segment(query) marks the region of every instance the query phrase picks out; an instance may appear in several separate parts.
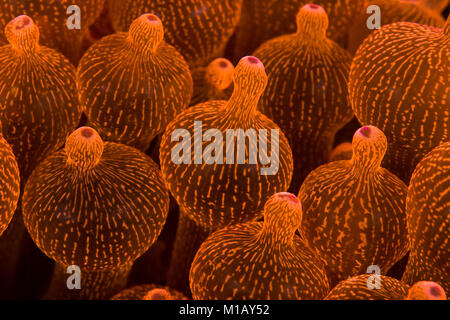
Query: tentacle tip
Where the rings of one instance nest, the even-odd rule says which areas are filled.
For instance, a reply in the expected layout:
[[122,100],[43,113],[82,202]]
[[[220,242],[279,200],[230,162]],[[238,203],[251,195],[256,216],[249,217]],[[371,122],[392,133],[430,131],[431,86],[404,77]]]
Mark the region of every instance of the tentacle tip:
[[326,35],[326,31],[329,23],[328,16],[325,10],[322,6],[315,4],[307,4],[299,9],[296,17],[297,23],[297,33],[303,35],[307,35],[315,37],[320,36],[322,37]]
[[140,17],[136,19],[138,22],[142,23],[158,28],[162,26],[162,22],[158,16],[152,13],[145,13],[140,16]]
[[246,56],[246,61],[247,59],[248,63],[252,64],[256,64],[260,63],[260,60],[257,58],[253,56],[248,56],[247,58]]
[[21,15],[12,20],[12,22],[13,28],[16,30],[20,30],[25,28],[26,27],[31,25],[32,24],[32,20],[29,16],[25,15]]
[[90,138],[94,136],[95,132],[92,128],[88,127],[84,127],[82,128],[81,128],[80,132],[81,136],[85,137],[86,138]]
[[321,6],[314,4],[309,4],[305,5],[306,8],[312,10],[320,10],[321,8]]
[[446,300],[447,298],[444,290],[438,283],[431,281],[419,281],[413,285],[410,289],[408,293],[407,300]]
[[147,15],[143,15],[147,18],[148,21],[152,22],[159,21],[159,19],[156,15],[152,14],[145,14]]
[[355,132],[355,136],[358,140],[373,139],[375,140],[382,139],[384,140],[384,134],[381,130],[374,126],[370,125],[367,125],[362,127]]
[[85,169],[94,167],[99,162],[103,152],[104,147],[104,143],[97,131],[90,127],[81,127],[76,130],[67,138],[65,146],[65,151],[68,157],[68,162],[74,164],[80,168]]
[[209,64],[205,75],[208,82],[209,82],[219,90],[224,90],[230,86],[233,81],[234,71],[234,67],[232,63],[228,60],[224,58],[217,58]]
[[172,300],[172,296],[171,295],[167,290],[163,289],[151,289],[143,298],[143,300]]
[[371,128],[369,126],[365,126],[363,127],[359,130],[362,135],[367,138],[370,138],[371,132]]
[[31,17],[24,15],[20,15],[11,20],[6,26],[4,30],[7,39],[10,44],[17,48],[22,49],[27,49],[36,47],[38,43],[39,37],[39,32],[38,28],[34,23]]
[[230,63],[226,60],[224,59],[220,59],[218,62],[218,66],[223,69],[225,69],[229,67],[230,67]]

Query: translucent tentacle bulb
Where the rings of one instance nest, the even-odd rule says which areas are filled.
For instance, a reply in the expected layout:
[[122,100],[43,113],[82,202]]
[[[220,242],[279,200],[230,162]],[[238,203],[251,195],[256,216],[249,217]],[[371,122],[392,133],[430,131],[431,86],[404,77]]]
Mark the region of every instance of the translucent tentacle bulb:
[[202,244],[193,261],[190,276],[191,289],[194,299],[254,299],[258,300],[269,299],[321,299],[326,295],[329,289],[327,276],[323,265],[318,257],[303,242],[295,233],[301,222],[302,212],[300,201],[293,195],[288,193],[278,193],[269,198],[264,207],[264,222],[252,222],[230,226],[215,232]]
[[[41,38],[41,44],[54,49],[62,53],[76,66],[82,54],[82,42],[85,34],[89,27],[101,13],[105,0],[38,0],[16,1],[0,1],[0,2],[0,28],[4,28],[7,23],[16,16],[25,14],[31,17],[40,30]],[[0,43],[6,42],[5,38],[0,35]]]
[[23,184],[34,168],[45,156],[63,146],[65,140],[72,130],[76,128],[81,116],[81,109],[78,104],[75,80],[75,68],[63,55],[56,51],[39,44],[40,30],[30,17],[23,15],[15,18],[6,25],[5,32],[9,45],[0,47],[0,119],[3,125],[3,136],[12,147],[18,163]]
[[300,231],[311,248],[315,249],[317,254],[324,259],[325,265],[332,286],[343,280],[366,272],[368,267],[375,265],[380,268],[381,274],[385,274],[392,266],[406,254],[409,248],[407,238],[405,204],[407,191],[406,185],[396,176],[380,166],[387,147],[386,137],[377,127],[365,126],[356,131],[353,138],[353,155],[351,160],[335,161],[321,166],[310,173],[301,187],[299,197],[302,203],[304,212],[302,224]]
[[110,13],[115,31],[126,31],[134,18],[144,13],[152,13],[160,17],[166,28],[166,34],[167,42],[179,50],[188,62],[191,68],[203,67],[207,65],[215,58],[222,56],[226,44],[232,35],[239,21],[241,10],[242,0],[135,0],[131,1],[115,0],[109,0]]
[[254,53],[264,64],[270,80],[261,98],[259,106],[260,110],[280,126],[283,131],[287,136],[294,155],[294,173],[290,190],[297,193],[303,181],[310,171],[327,162],[333,145],[335,135],[354,115],[348,100],[347,91],[347,81],[352,59],[351,55],[326,36],[328,24],[328,17],[323,8],[317,5],[309,4],[302,7],[297,13],[297,32],[270,40],[261,45]]
[[[192,246],[192,234],[197,239],[202,232],[203,239],[213,230],[229,225],[253,220],[261,217],[264,204],[273,193],[287,190],[292,176],[292,153],[286,137],[275,123],[257,110],[259,99],[267,84],[267,77],[262,63],[255,57],[243,57],[234,71],[234,91],[229,100],[209,101],[190,108],[178,115],[168,126],[161,143],[160,159],[163,176],[170,191],[180,206],[181,216],[171,265],[178,268],[184,266],[181,271],[168,273],[178,276],[182,275],[186,285],[190,264],[198,246]],[[177,285],[169,282],[170,286],[182,289]],[[187,249],[191,254],[186,257]]]
[[350,101],[356,116],[362,125],[375,125],[387,135],[389,146],[383,165],[407,184],[414,169],[421,159],[435,147],[449,139],[450,115],[449,111],[450,99],[450,18],[443,29],[409,22],[399,22],[384,26],[370,35],[359,48],[352,63],[349,80]]
[[443,287],[447,295],[450,291],[449,278],[450,224],[450,142],[446,142],[437,147],[424,157],[415,169],[409,185],[406,207],[408,234],[411,249],[409,259],[402,280],[409,284],[424,280],[436,282]]
[[80,101],[85,108],[89,123],[92,127],[96,128],[104,139],[129,145],[145,151],[150,145],[156,135],[163,132],[169,122],[189,104],[192,94],[193,86],[189,67],[180,53],[164,41],[164,30],[161,20],[153,14],[143,14],[132,23],[127,33],[117,33],[101,39],[88,50],[81,60],[77,72],[77,83],[79,91]]
[[161,168],[169,189],[177,201],[190,217],[205,228],[213,230],[227,225],[250,220],[261,215],[264,203],[271,194],[285,189],[292,176],[292,153],[286,138],[275,123],[257,110],[259,99],[267,84],[267,77],[262,62],[255,57],[243,57],[234,72],[234,92],[229,100],[211,101],[190,108],[178,115],[168,126],[161,143]]
[[207,67],[199,68],[192,71],[192,75],[194,83],[194,94],[191,101],[191,105],[195,105],[204,102],[212,100],[227,100],[231,97],[233,90],[234,65],[227,59],[223,58],[217,58],[210,63]]
[[[25,224],[32,238],[40,249],[57,263],[50,295],[57,298],[96,299],[109,298],[124,288],[132,263],[154,243],[161,232],[167,216],[169,204],[169,196],[157,165],[146,155],[131,147],[111,142],[103,142],[97,132],[89,127],[82,127],[73,132],[68,138],[64,149],[49,155],[33,172],[26,184],[23,199],[23,212]],[[68,266],[78,266],[81,272],[81,290],[69,290],[66,286],[67,275],[66,271]]]
[[1,132],[2,130],[1,121],[0,124],[0,237],[8,226],[14,214],[20,194],[20,175],[18,165],[11,147],[3,137]]

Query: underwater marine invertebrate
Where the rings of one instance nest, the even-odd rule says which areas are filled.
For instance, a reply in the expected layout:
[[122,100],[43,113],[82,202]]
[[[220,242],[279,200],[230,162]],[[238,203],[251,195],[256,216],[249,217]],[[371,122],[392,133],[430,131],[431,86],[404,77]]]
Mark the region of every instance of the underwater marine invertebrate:
[[301,222],[302,212],[300,201],[293,195],[288,193],[278,193],[269,198],[264,207],[264,222],[252,222],[230,226],[215,232],[202,244],[194,259],[190,273],[190,282],[193,298],[198,299],[319,299],[324,297],[329,289],[328,281],[325,270],[319,258],[303,242],[295,233]]
[[[21,188],[22,193],[27,179],[36,165],[52,152],[62,147],[66,138],[76,127],[80,119],[82,112],[78,102],[75,80],[75,68],[67,58],[55,50],[41,45],[40,36],[40,30],[31,17],[25,15],[21,15],[8,22],[5,29],[5,35],[9,44],[0,47],[0,118],[3,128],[3,136],[8,142],[12,148],[19,167]],[[16,213],[0,243],[0,286],[2,292],[11,292],[12,288],[8,284],[17,281],[17,275],[23,245],[32,245],[32,241],[28,237],[22,221],[20,199]],[[7,4],[18,4],[18,1],[11,1]],[[25,5],[35,1],[24,2],[20,2]],[[6,11],[0,11],[0,15]]]
[[449,107],[450,103],[450,36],[450,18],[443,29],[407,22],[394,23],[383,27],[370,35],[359,48],[352,63],[349,80],[350,101],[356,116],[362,125],[375,125],[386,134],[389,145],[383,164],[389,170],[408,183],[414,168],[424,156],[439,144],[448,140],[450,119]]
[[364,0],[316,0],[312,2],[307,0],[244,0],[243,3],[241,20],[236,30],[237,35],[236,42],[236,51],[235,56],[240,57],[252,53],[260,45],[265,41],[282,35],[296,32],[295,16],[300,8],[309,3],[313,3],[320,6],[325,9],[329,17],[330,25],[327,32],[327,36],[338,43],[345,48],[347,43],[348,32],[358,14],[364,11]]
[[[214,229],[231,224],[247,221],[254,218],[256,214],[260,214],[264,203],[271,194],[285,189],[291,178],[292,166],[292,154],[286,138],[275,123],[257,110],[258,101],[267,84],[267,77],[262,63],[256,57],[245,57],[239,62],[234,75],[234,93],[228,101],[211,101],[189,108],[177,116],[168,126],[161,143],[161,169],[170,191],[182,208],[186,210],[188,215],[206,229]],[[188,148],[190,153],[181,155],[183,161],[185,156],[193,161],[175,163],[172,156],[174,147],[184,146],[184,142],[191,143],[192,141],[176,139],[172,138],[173,133],[178,133],[177,128],[189,133],[193,137],[196,123],[201,121],[203,131],[213,128],[229,136],[226,132],[230,129],[237,131],[233,139],[240,140],[238,136],[246,137],[241,131],[253,130],[257,132],[255,139],[244,139],[246,154],[249,155],[249,145],[257,141],[261,147],[264,141],[268,150],[275,150],[271,164],[263,164],[259,161],[252,163],[251,157],[244,157],[245,163],[239,163],[239,158],[235,160],[238,147],[243,149],[242,140],[226,146],[233,147],[233,152],[227,152],[224,141],[218,145],[219,153],[208,158],[211,145],[210,141],[202,141],[202,154],[195,148]],[[205,161],[201,166],[196,163],[200,155]],[[263,168],[268,169],[265,175],[261,173]],[[278,142],[272,135],[279,134]]]
[[58,51],[39,45],[39,30],[30,17],[23,15],[17,17],[8,23],[5,30],[6,36],[10,44],[0,47],[0,117],[3,127],[3,136],[12,147],[18,163],[23,183],[36,165],[49,153],[60,148],[71,131],[75,129],[81,116],[81,110],[78,105],[75,81],[75,67]]
[[325,298],[325,300],[446,300],[446,296],[443,288],[436,283],[431,281],[424,281],[418,282],[410,287],[405,283],[394,278],[383,275],[378,275],[365,274],[356,276],[343,281],[333,288]]
[[[256,57],[243,57],[235,69],[233,94],[228,101],[209,101],[190,108],[178,115],[168,126],[161,143],[160,159],[163,176],[170,191],[180,206],[181,214],[192,221],[185,221],[186,226],[191,225],[191,229],[197,226],[194,232],[180,229],[176,232],[187,237],[177,239],[181,250],[175,250],[172,256],[177,258],[174,265],[181,266],[185,260],[185,272],[176,272],[174,276],[184,275],[186,280],[191,260],[197,248],[191,248],[192,256],[188,258],[180,258],[188,251],[182,248],[203,230],[204,238],[213,230],[229,225],[248,221],[261,217],[263,207],[266,200],[275,193],[286,190],[292,176],[292,152],[286,138],[275,123],[257,110],[258,101],[267,84],[267,77],[262,63]],[[175,285],[169,282],[170,287],[179,288]]]
[[81,104],[85,107],[90,126],[96,128],[104,139],[129,145],[145,151],[149,146],[152,140],[157,134],[162,133],[169,122],[188,105],[192,94],[192,80],[188,66],[182,56],[171,46],[164,41],[164,30],[161,20],[153,14],[143,14],[131,24],[128,33],[117,33],[103,38],[93,45],[81,59],[77,72],[77,83]]
[[[381,17],[380,19],[381,25],[387,25],[396,22],[405,21],[437,27],[442,27],[444,24],[444,20],[438,12],[432,10],[424,4],[428,1],[394,0],[370,0],[365,7],[364,10],[370,5],[374,5],[380,8]],[[359,46],[363,41],[373,30],[366,27],[367,21],[369,15],[362,11],[361,14],[357,15],[355,25],[350,32],[348,50],[353,54],[355,53]]]
[[407,226],[411,251],[406,269],[403,275],[402,280],[411,285],[418,281],[433,281],[442,286],[447,294],[450,292],[449,281],[450,221],[450,142],[446,142],[435,148],[422,159],[415,169],[410,182],[406,205]]
[[[53,285],[62,287],[63,292],[55,292],[56,298],[66,297],[90,299],[97,298],[108,298],[122,289],[126,282],[132,263],[154,243],[162,230],[168,212],[169,198],[157,166],[148,156],[131,147],[111,142],[104,142],[93,128],[83,127],[73,132],[67,140],[65,149],[51,154],[33,172],[26,185],[23,200],[23,212],[25,225],[36,244],[44,253],[57,262]],[[78,265],[82,271],[81,290],[70,291],[58,277],[64,278],[65,270],[69,265]]]
[[447,298],[444,289],[438,284],[432,281],[420,281],[412,285],[405,300],[447,300]]
[[356,131],[353,140],[353,156],[351,160],[336,161],[323,165],[310,173],[301,187],[299,194],[303,207],[303,219],[300,231],[311,248],[315,249],[317,254],[324,259],[325,266],[332,286],[349,277],[364,273],[370,265],[378,265],[383,275],[408,252],[405,206],[407,187],[399,178],[380,166],[387,147],[386,136],[374,126],[366,126]]

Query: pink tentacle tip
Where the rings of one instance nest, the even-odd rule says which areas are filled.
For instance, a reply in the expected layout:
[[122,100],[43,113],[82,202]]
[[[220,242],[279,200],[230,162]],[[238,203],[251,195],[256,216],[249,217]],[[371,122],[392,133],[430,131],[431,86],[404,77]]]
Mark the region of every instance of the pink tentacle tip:
[[257,58],[252,56],[248,56],[250,57],[247,57],[247,61],[252,64],[257,64],[261,61]]
[[309,4],[307,5],[310,9],[314,9],[315,10],[320,8],[320,6],[315,4]]
[[430,291],[431,295],[435,296],[439,296],[441,295],[441,291],[439,287],[435,286],[432,286],[430,289]]
[[146,16],[148,17],[147,18],[148,20],[153,22],[158,20],[158,19],[155,15],[151,14],[150,14]]
[[32,21],[30,17],[23,15],[18,17],[17,17],[14,23],[14,26],[15,30],[19,30],[22,29],[31,24]]
[[94,134],[93,130],[89,128],[85,128],[81,131],[81,135],[86,138],[89,138],[93,136]]
[[298,198],[293,194],[286,192],[281,192],[283,193],[279,193],[278,196],[283,199],[289,200],[296,204],[300,202]]
[[371,131],[370,127],[366,126],[364,128],[363,126],[360,130],[360,132],[364,137],[369,138],[371,133]]

